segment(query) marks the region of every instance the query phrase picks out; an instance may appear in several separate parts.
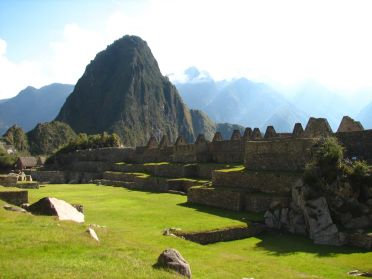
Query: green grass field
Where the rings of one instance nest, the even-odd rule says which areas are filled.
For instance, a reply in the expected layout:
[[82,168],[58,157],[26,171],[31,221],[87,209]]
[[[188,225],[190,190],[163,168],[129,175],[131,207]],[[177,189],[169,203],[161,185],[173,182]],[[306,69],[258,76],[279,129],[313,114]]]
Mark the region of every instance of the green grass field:
[[[246,220],[258,220],[261,216],[243,213],[232,213],[227,211],[186,204],[186,197],[172,194],[132,191],[120,188],[98,186],[89,185],[51,185],[35,190],[29,190],[30,202],[34,202],[45,196],[51,196],[63,199],[71,203],[79,203],[84,205],[86,220],[85,225],[68,222],[61,222],[52,217],[38,216],[6,211],[0,208],[0,278],[178,278],[177,274],[153,267],[159,254],[166,248],[177,248],[190,264],[194,278],[307,278],[349,278],[347,272],[354,269],[372,272],[372,252],[345,247],[316,246],[304,237],[266,233],[260,236],[247,239],[204,246],[177,238],[162,236],[162,229],[169,227],[176,227],[191,231],[217,228],[242,224]],[[97,243],[89,237],[85,231],[89,223],[107,226],[107,228],[97,228],[96,231],[101,241]]]

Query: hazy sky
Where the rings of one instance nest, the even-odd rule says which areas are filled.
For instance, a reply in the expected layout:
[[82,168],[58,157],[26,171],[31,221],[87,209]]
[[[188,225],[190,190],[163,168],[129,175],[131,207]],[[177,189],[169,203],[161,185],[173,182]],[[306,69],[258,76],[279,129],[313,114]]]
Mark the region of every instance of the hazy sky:
[[126,34],[138,35],[148,42],[158,62],[163,74],[180,73],[191,65],[207,71],[216,79],[225,79],[244,76],[253,80],[263,81],[282,86],[293,86],[307,80],[313,80],[332,88],[343,90],[355,90],[372,87],[372,1],[312,0],[307,1],[223,0],[163,0],[96,0],[83,1],[71,0],[0,0],[0,99],[13,96],[28,85],[39,87],[53,82],[70,83],[74,84],[83,73],[86,65],[92,60],[97,52],[103,49],[114,40]]

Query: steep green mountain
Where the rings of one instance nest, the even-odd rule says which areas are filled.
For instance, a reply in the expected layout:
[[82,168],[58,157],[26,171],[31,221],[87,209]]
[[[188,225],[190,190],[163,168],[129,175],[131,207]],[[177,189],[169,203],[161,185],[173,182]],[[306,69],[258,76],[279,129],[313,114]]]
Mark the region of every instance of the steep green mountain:
[[216,124],[209,118],[207,114],[199,110],[190,110],[192,118],[193,128],[195,135],[204,134],[206,140],[212,141],[214,134],[216,131]]
[[30,152],[35,155],[44,154],[51,154],[55,151],[62,146],[66,144],[71,140],[76,138],[75,132],[65,123],[54,121],[47,123],[40,123],[32,130],[27,133],[28,140],[30,147]]
[[0,134],[3,134],[10,127],[16,124],[26,131],[31,130],[38,123],[50,121],[54,119],[67,97],[73,90],[73,85],[55,83],[37,89],[29,86],[20,92],[17,96],[0,102]]
[[125,36],[110,45],[103,51],[97,54],[95,58],[86,68],[85,72],[76,85],[74,91],[67,99],[56,119],[67,123],[77,132],[83,132],[89,134],[95,134],[104,132],[117,133],[122,139],[124,144],[132,146],[145,144],[152,133],[158,137],[165,134],[173,141],[181,133],[189,142],[195,139],[192,117],[190,111],[184,104],[176,89],[167,78],[161,74],[158,64],[146,42],[135,36]]

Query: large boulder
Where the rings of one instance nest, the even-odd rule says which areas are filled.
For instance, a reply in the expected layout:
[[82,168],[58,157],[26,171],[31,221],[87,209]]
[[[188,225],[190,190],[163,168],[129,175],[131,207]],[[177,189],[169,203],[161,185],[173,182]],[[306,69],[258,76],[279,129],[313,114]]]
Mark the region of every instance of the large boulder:
[[172,269],[176,271],[180,274],[186,277],[191,278],[191,270],[189,265],[187,262],[178,251],[172,248],[163,251],[160,255],[157,262],[157,265],[163,267]]
[[80,212],[74,207],[70,204],[63,200],[58,199],[51,197],[45,197],[36,202],[28,207],[28,211],[34,214],[44,215],[57,216],[59,220],[68,220],[80,223],[84,223],[84,214]]

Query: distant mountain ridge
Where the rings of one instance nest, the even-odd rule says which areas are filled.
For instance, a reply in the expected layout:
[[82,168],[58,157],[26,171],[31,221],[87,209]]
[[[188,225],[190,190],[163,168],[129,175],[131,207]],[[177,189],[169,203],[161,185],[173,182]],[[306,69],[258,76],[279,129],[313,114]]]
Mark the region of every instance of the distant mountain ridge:
[[305,125],[309,116],[304,112],[300,110],[279,93],[269,86],[263,83],[257,83],[244,78],[237,79],[229,81],[215,81],[211,78],[205,76],[201,79],[195,78],[195,70],[194,77],[184,82],[175,82],[176,86],[185,102],[193,109],[198,109],[205,112],[216,122],[222,122],[234,123],[248,127],[258,127],[263,130],[269,125],[274,125],[277,132],[287,132],[291,130],[296,122],[300,122]]
[[4,134],[7,129],[15,124],[21,127],[26,131],[28,131],[35,127],[37,123],[46,122],[53,120],[69,94],[73,91],[74,85],[54,83],[37,89],[30,86],[19,92],[19,94],[12,98],[6,100],[0,101],[0,135]]

